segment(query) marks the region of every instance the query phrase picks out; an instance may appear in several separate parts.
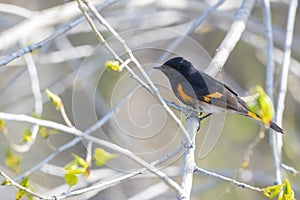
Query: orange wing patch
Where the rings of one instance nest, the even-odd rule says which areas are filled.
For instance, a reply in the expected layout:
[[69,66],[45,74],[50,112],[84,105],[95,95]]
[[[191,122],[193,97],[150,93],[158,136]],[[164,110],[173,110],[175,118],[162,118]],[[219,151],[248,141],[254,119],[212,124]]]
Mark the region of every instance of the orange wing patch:
[[205,95],[207,96],[204,96],[204,101],[206,102],[210,102],[211,100],[210,96],[209,95]]
[[217,92],[213,93],[212,93],[204,96],[204,101],[206,102],[210,102],[211,100],[211,98],[217,98],[217,99],[222,97],[223,95],[221,93]]
[[194,99],[183,91],[182,84],[178,84],[177,89],[178,92],[180,96],[184,102],[193,102],[194,100]]

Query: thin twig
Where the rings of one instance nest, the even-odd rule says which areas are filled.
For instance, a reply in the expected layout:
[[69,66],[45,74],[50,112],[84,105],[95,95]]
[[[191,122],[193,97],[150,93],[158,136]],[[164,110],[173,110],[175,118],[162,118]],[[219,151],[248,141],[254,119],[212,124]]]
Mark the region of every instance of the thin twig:
[[0,171],[0,175],[9,181],[10,184],[16,187],[20,190],[22,190],[33,196],[34,196],[40,199],[49,200],[55,200],[55,198],[54,197],[50,197],[44,196],[38,193],[34,192],[27,188],[22,186],[16,182],[7,175],[2,171]]
[[38,119],[27,115],[21,114],[15,114],[0,112],[0,119],[9,121],[13,121],[24,122],[32,124],[36,124],[40,126],[44,126],[50,128],[51,128],[64,132],[76,135],[80,135],[81,133],[81,131],[73,127],[69,127],[62,124],[47,120]]
[[62,104],[59,110],[60,110],[62,116],[64,120],[69,127],[73,127],[73,125],[70,120],[67,114],[63,104]]
[[247,21],[250,15],[256,1],[257,0],[244,0],[241,6],[238,10],[236,14],[232,24],[224,39],[218,48],[216,53],[212,60],[208,66],[205,70],[205,72],[212,76],[216,76],[217,73],[221,71],[221,70],[228,58],[231,52],[237,43],[240,39],[242,34],[245,30]]
[[87,150],[86,159],[85,159],[87,163],[91,164],[92,162],[92,158],[93,158],[92,154],[93,155],[92,151],[93,143],[92,142],[88,142],[86,149]]
[[121,176],[112,180],[106,181],[102,181],[99,183],[92,186],[81,189],[63,194],[59,196],[56,196],[55,199],[58,200],[66,199],[70,197],[77,196],[91,191],[96,190],[99,192],[103,190],[113,186],[121,182],[129,179],[135,176],[142,174],[142,173],[141,169],[140,171],[132,172],[132,173]]
[[28,170],[24,173],[20,175],[13,179],[16,181],[18,181],[24,178],[28,174],[30,174],[39,169],[47,163],[49,162],[61,153],[66,150],[73,147],[79,142],[81,141],[81,138],[77,137],[72,140],[56,149],[53,153],[48,156],[33,167]]
[[[66,198],[79,195],[90,191],[96,190],[99,192],[110,187],[114,186],[119,183],[121,182],[142,174],[146,172],[147,171],[146,167],[141,169],[119,177],[112,180],[106,181],[102,181],[101,183],[85,188],[81,189],[68,193],[64,194],[60,196],[56,196],[57,200],[65,199]],[[181,145],[174,150],[158,160],[151,163],[151,165],[156,166],[168,160],[180,152],[181,152],[182,148]]]
[[[273,53],[273,37],[272,24],[271,11],[270,4],[269,0],[263,0],[262,3],[262,9],[264,17],[265,35],[266,35],[267,45],[267,60],[266,81],[266,92],[267,94],[271,99],[273,102],[273,93],[274,85],[273,87],[274,79],[274,71],[275,65]],[[280,184],[282,183],[281,176],[280,166],[281,160],[281,148],[278,148],[278,144],[276,140],[277,135],[273,130],[269,130],[270,137],[269,141],[271,146],[274,163],[275,175],[275,179],[276,183]]]
[[263,0],[262,3],[262,12],[264,16],[265,38],[266,36],[267,44],[266,50],[267,52],[267,60],[266,79],[266,92],[271,99],[273,100],[273,89],[274,89],[273,85],[274,81],[274,71],[275,65],[273,53],[274,44],[273,43],[273,37],[272,20],[270,4],[270,1],[268,0]]
[[[34,113],[41,117],[43,108],[42,96],[41,94],[39,80],[37,72],[37,68],[31,54],[26,54],[24,57],[26,63],[30,78],[32,91],[33,95],[34,107]],[[34,143],[36,139],[38,134],[39,126],[35,125],[31,128],[31,141],[29,141],[24,144],[23,145],[14,143],[10,138],[10,135],[8,134],[8,130],[6,127],[3,131],[4,136],[8,143],[11,148],[18,152],[22,152],[23,153],[29,151]]]
[[235,180],[218,174],[217,173],[208,171],[204,169],[200,168],[196,166],[195,168],[195,172],[198,172],[204,174],[208,176],[211,176],[219,179],[222,180],[233,183],[234,184],[238,186],[239,187],[245,188],[248,189],[255,191],[262,192],[263,190],[263,189],[246,184]]
[[171,152],[165,155],[161,158],[158,160],[151,163],[152,164],[156,166],[157,165],[159,165],[163,163],[173,157],[178,154],[182,151],[183,147],[181,144],[180,146],[179,146]]
[[283,163],[281,163],[281,167],[285,170],[293,174],[294,175],[299,175],[300,173],[298,170],[293,167],[287,165]]
[[[276,112],[275,122],[280,126],[282,126],[282,121],[283,113],[285,106],[285,100],[287,88],[288,76],[289,69],[290,63],[291,51],[291,47],[293,38],[293,34],[295,21],[298,2],[298,0],[291,0],[289,7],[286,30],[286,37],[285,42],[283,59],[281,76],[280,83],[279,93]],[[281,163],[281,152],[283,144],[282,139],[282,135],[277,133],[274,137],[275,142],[276,146],[273,147],[276,148],[276,152],[278,152],[278,158]],[[280,181],[282,177],[276,177],[276,181]]]
[[[43,115],[42,114],[43,108],[42,93],[41,95],[40,83],[38,75],[37,68],[33,59],[32,54],[26,54],[24,58],[27,65],[27,67],[29,74],[31,82],[32,91],[34,99],[34,112],[39,116]],[[27,149],[28,151],[36,139],[38,134],[39,126],[34,126],[31,128],[32,136],[32,140],[28,145],[29,148]]]
[[25,145],[20,145],[14,142],[11,138],[11,134],[9,134],[9,129],[8,131],[7,127],[4,127],[1,131],[3,134],[5,139],[8,144],[8,146],[12,149],[17,152],[25,152],[27,148],[28,150],[29,148],[27,144]]

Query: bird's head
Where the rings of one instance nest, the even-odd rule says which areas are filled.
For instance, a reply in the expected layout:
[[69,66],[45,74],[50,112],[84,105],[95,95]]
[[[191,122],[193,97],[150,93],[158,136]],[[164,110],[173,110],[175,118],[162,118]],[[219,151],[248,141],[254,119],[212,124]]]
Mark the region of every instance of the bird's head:
[[153,68],[159,70],[163,72],[168,76],[168,73],[175,70],[184,76],[188,73],[195,69],[191,63],[183,58],[184,57],[177,57],[170,59],[164,63],[164,64],[159,67],[155,67]]

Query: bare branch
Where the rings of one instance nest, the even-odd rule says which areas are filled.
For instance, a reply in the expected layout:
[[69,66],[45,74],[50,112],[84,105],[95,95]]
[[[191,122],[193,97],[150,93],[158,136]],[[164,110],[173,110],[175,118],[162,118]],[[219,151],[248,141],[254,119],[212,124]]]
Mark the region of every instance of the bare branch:
[[81,189],[67,193],[65,193],[59,196],[56,196],[55,199],[58,200],[66,199],[70,197],[76,196],[95,190],[99,191],[99,192],[115,185],[123,181],[136,176],[142,174],[142,170],[134,172],[124,175],[109,181],[102,181],[98,184],[96,184],[92,186]]
[[55,200],[55,198],[54,197],[50,197],[44,196],[38,193],[34,192],[27,188],[22,186],[16,182],[7,175],[2,171],[0,171],[0,175],[9,181],[10,184],[18,188],[19,189],[24,191],[31,195],[40,198],[38,199],[51,200]]
[[174,181],[165,174],[152,165],[151,165],[142,159],[140,158],[130,151],[121,147],[117,145],[94,137],[89,135],[84,134],[83,132],[79,130],[74,127],[70,127],[54,122],[46,120],[37,119],[29,116],[23,115],[10,114],[6,113],[0,112],[0,119],[12,121],[26,122],[29,123],[56,129],[64,132],[67,133],[74,135],[103,146],[110,149],[118,152],[130,158],[137,163],[146,168],[151,172],[158,176],[162,180],[179,194],[183,194],[183,192],[180,186]]
[[[282,121],[283,113],[285,105],[285,100],[287,88],[288,76],[291,54],[291,47],[293,38],[293,34],[295,21],[297,8],[298,4],[298,0],[291,0],[289,7],[289,11],[287,20],[286,35],[283,59],[281,76],[279,92],[278,100],[276,110],[276,115],[275,122],[280,126],[282,126]],[[283,144],[282,140],[282,136],[281,134],[278,134],[274,135],[274,141],[275,145],[273,146],[278,153],[277,154],[279,160],[281,163],[281,152]],[[276,180],[279,184],[281,180],[280,174],[276,175]],[[280,167],[280,162],[278,167]]]
[[204,174],[208,176],[211,176],[227,182],[230,182],[238,186],[239,187],[245,188],[248,189],[259,192],[262,192],[263,190],[263,189],[246,184],[235,180],[218,174],[213,172],[208,171],[204,169],[200,168],[196,166],[195,168],[195,172],[198,172]]
[[[179,196],[176,198],[180,199],[183,199],[187,200],[191,198],[191,192],[193,184],[193,179],[195,164],[195,146],[191,147],[189,147],[185,146],[184,150],[183,161],[184,165],[183,166],[182,178],[181,185],[184,191],[184,196]],[[187,129],[190,134],[190,138],[191,138],[193,143],[195,143],[196,134],[199,126],[199,119],[197,113],[191,110],[190,112],[191,112],[189,116],[187,116]]]
[[273,53],[274,44],[273,43],[273,37],[272,20],[270,4],[270,1],[268,0],[263,0],[262,3],[262,11],[264,16],[265,36],[267,41],[267,45],[266,49],[267,53],[267,61],[266,80],[266,91],[269,97],[273,100],[273,92],[274,86],[273,88],[274,78],[274,71],[275,65]]
[[[275,64],[273,54],[273,35],[272,26],[271,11],[270,4],[269,0],[263,0],[262,3],[262,8],[264,17],[265,33],[267,41],[267,60],[266,81],[266,92],[271,99],[272,101],[273,99],[273,93],[274,85],[273,87],[274,77],[274,72]],[[278,149],[278,144],[276,141],[276,137],[277,137],[274,131],[271,130],[269,131],[270,137],[269,141],[271,146],[273,156],[275,173],[275,179],[278,184],[282,183],[281,176],[280,166],[281,160],[281,149],[282,148]]]
[[22,179],[25,178],[26,174],[30,174],[39,169],[47,163],[49,162],[57,156],[62,152],[70,148],[74,147],[77,143],[81,141],[81,138],[77,137],[75,138],[69,142],[63,145],[58,148],[51,154],[44,159],[40,161],[40,162],[30,169],[28,170],[24,173],[18,176],[13,180],[15,180],[17,181]]
[[281,163],[281,167],[285,170],[293,174],[294,175],[299,175],[300,174],[298,170],[293,167],[287,165],[283,163]]
[[[40,116],[42,115],[43,107],[42,96],[41,92],[39,79],[36,65],[35,64],[34,60],[31,54],[26,54],[25,57],[24,57],[27,64],[28,71],[30,76],[32,91],[34,99],[34,110],[36,115]],[[32,140],[31,142],[27,144],[29,148],[25,151],[29,150],[32,145],[35,141],[37,137],[39,128],[39,126],[34,126],[31,128],[32,136]]]
[[205,70],[206,73],[212,76],[216,76],[217,73],[221,71],[221,70],[228,58],[231,52],[237,43],[240,39],[242,34],[245,30],[247,21],[250,15],[256,1],[254,0],[243,0],[241,7],[240,7],[235,15],[235,17],[231,26],[224,39],[218,48],[216,53],[212,60],[208,66]]
[[[119,183],[126,180],[142,174],[146,172],[147,171],[146,167],[141,169],[119,177],[109,181],[105,181],[86,188],[81,189],[65,194],[55,197],[58,199],[64,199],[70,197],[79,195],[94,190],[101,191],[110,187],[114,186]],[[168,160],[180,152],[182,148],[181,147],[177,148],[173,151],[156,161],[152,162],[151,165],[156,166]]]

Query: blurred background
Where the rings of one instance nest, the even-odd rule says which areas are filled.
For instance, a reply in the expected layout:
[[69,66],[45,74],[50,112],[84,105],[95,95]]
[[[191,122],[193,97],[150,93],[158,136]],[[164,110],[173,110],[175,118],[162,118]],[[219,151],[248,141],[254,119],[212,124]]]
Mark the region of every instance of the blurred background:
[[[84,131],[99,120],[117,106],[117,110],[110,119],[92,135],[119,145],[129,150],[149,162],[159,159],[180,145],[183,136],[175,123],[168,115],[153,95],[137,83],[125,69],[121,72],[105,69],[105,62],[114,58],[97,40],[86,21],[82,20],[78,25],[46,43],[39,49],[32,51],[30,58],[20,57],[0,68],[0,111],[9,113],[33,115],[37,110],[32,88],[37,83],[32,81],[28,64],[31,60],[36,66],[38,81],[42,97],[41,118],[65,124],[61,115],[49,101],[45,93],[47,88],[61,97],[67,113],[75,127]],[[161,72],[152,70],[152,67],[160,65],[169,58],[182,55],[201,70],[207,66],[227,32],[242,1],[227,1],[215,11],[174,49],[170,50],[170,45],[187,30],[194,21],[217,1],[167,0],[127,1],[102,1],[94,0],[92,4],[102,8],[100,12],[110,24],[124,39],[160,91],[163,98],[183,106],[171,92],[168,80]],[[259,123],[248,118],[229,114],[217,114],[202,122],[201,129],[197,135],[196,161],[198,166],[261,188],[274,184],[275,180],[272,153],[270,148],[268,131],[262,133],[264,127]],[[0,5],[0,53],[2,58],[26,46],[37,43],[78,20],[82,15],[75,1],[31,1],[2,1]],[[246,30],[217,78],[227,84],[242,96],[248,95],[251,88],[257,85],[265,86],[267,57],[265,31],[261,3],[257,2],[247,24]],[[288,87],[283,118],[284,128],[282,162],[299,170],[300,166],[299,110],[300,96],[298,91],[300,82],[299,48],[300,40],[300,21],[297,15],[292,48],[292,58],[289,72]],[[105,190],[97,190],[70,199],[176,199],[176,194],[151,174],[147,174],[127,180]],[[47,195],[59,195],[69,190],[63,179],[63,167],[72,160],[71,153],[76,153],[84,158],[86,154],[87,141],[82,141],[62,152],[30,175],[31,185],[37,192]],[[60,147],[73,139],[71,135],[60,132],[45,139],[39,136],[28,152],[15,152],[21,159],[19,172],[14,172],[5,166],[5,153],[10,146],[6,136],[0,135],[0,169],[13,177],[17,177],[35,166]],[[192,199],[267,199],[263,194],[238,187],[229,183],[205,175],[195,174],[192,195]],[[289,1],[276,0],[271,2],[274,44],[275,71],[274,80],[274,105],[276,105],[280,80],[288,5]],[[89,179],[80,179],[80,183],[70,189],[70,191],[112,179],[126,173],[138,170],[141,167],[124,156],[120,155],[101,168],[92,167]],[[182,158],[180,153],[158,167],[179,182],[181,178]],[[21,144],[23,130],[33,127],[27,123],[6,122],[9,138],[14,143]],[[124,61],[128,56],[116,38],[95,20],[96,25],[108,43]],[[288,178],[299,199],[300,180],[298,175],[282,170],[283,176]],[[5,199],[15,199],[16,188],[0,186],[0,195]],[[185,116],[177,111],[173,112],[185,123]],[[134,64],[129,64],[133,71],[140,75]],[[164,60],[159,60],[165,52],[169,53]],[[243,161],[249,161],[249,165],[242,167]]]

